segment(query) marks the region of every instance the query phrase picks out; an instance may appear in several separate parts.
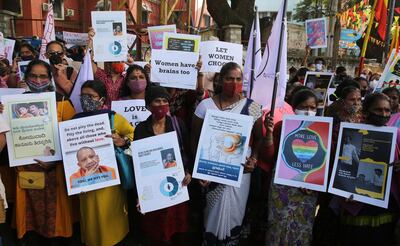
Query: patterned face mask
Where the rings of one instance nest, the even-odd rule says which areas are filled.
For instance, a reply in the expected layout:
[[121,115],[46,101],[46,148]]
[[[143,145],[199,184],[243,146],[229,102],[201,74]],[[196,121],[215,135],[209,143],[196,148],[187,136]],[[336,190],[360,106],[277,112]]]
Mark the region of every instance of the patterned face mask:
[[100,109],[103,104],[102,99],[98,100],[93,99],[90,95],[81,95],[80,99],[82,108],[84,112],[91,112]]
[[35,93],[38,93],[47,91],[51,87],[51,83],[50,81],[39,84],[36,83],[28,80],[27,79],[26,83],[31,91]]

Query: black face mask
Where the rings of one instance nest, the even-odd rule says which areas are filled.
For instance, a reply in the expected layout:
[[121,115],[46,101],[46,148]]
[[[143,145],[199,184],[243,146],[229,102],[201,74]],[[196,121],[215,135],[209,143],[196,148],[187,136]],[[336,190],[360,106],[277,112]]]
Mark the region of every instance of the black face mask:
[[62,62],[62,57],[59,55],[58,55],[54,54],[56,55],[51,55],[49,58],[50,64],[53,65],[61,64]]
[[23,61],[27,61],[32,60],[36,57],[32,55],[29,56],[21,56],[21,60]]
[[390,116],[383,116],[375,114],[371,112],[368,112],[368,114],[367,121],[376,126],[385,126],[388,122],[390,120]]

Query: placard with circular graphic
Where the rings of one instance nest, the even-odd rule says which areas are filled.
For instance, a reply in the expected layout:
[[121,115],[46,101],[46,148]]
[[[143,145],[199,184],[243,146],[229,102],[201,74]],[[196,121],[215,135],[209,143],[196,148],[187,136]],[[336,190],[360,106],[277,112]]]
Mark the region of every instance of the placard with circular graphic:
[[114,55],[118,55],[120,54],[122,50],[122,46],[121,43],[117,42],[119,41],[115,41],[109,45],[109,51],[112,52],[110,53]]
[[173,196],[177,193],[179,186],[178,181],[173,177],[168,176],[160,182],[160,192],[165,196],[169,197]]

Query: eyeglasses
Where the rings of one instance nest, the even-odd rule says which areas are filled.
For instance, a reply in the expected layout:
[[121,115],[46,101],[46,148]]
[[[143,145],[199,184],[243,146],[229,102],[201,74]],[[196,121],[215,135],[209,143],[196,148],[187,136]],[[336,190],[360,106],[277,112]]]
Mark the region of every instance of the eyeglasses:
[[38,80],[36,79],[44,80],[49,79],[49,76],[44,74],[37,75],[35,74],[29,74],[26,76],[30,79],[34,79]]
[[56,55],[61,56],[65,53],[61,52],[47,52],[47,54],[51,56]]

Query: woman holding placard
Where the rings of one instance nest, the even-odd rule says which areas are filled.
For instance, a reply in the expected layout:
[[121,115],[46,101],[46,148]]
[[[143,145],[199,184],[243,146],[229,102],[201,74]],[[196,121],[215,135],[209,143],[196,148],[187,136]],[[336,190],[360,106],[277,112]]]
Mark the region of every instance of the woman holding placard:
[[[268,245],[288,245],[292,244],[299,245],[310,245],[312,238],[312,231],[317,200],[318,193],[304,189],[280,185],[276,184],[272,181],[269,192],[268,205],[267,239]],[[278,153],[282,125],[282,121],[278,122],[274,127],[272,116],[263,121],[267,130],[260,153],[260,157],[265,160],[276,160]],[[310,88],[304,88],[296,92],[292,98],[291,105],[296,115],[315,116],[317,111],[318,98]],[[281,218],[288,218],[283,220]]]
[[[39,174],[44,174],[45,185],[43,189],[38,189],[22,188],[18,178],[16,188],[16,205],[15,203],[17,236],[28,242],[36,242],[44,245],[50,242],[60,243],[64,241],[61,238],[71,237],[73,232],[72,225],[74,221],[71,208],[71,202],[67,195],[63,167],[62,162],[52,163],[45,163],[37,159],[37,164],[22,166],[17,168],[17,175],[21,175],[25,172],[35,172]],[[54,91],[51,81],[52,75],[50,65],[43,61],[39,60],[34,60],[28,64],[24,79],[31,93],[37,93]],[[57,104],[58,122],[72,118],[75,112],[70,101],[60,94],[56,93]]]
[[[257,150],[250,154],[244,167],[245,173],[243,176],[240,188],[210,182],[201,179],[200,184],[204,187],[208,189],[206,196],[207,205],[204,211],[205,215],[204,219],[205,231],[203,244],[208,245],[218,245],[222,243],[229,245],[237,245],[239,242],[242,222],[244,217],[250,186],[250,173],[254,170],[257,160]],[[221,68],[217,88],[221,88],[214,97],[203,100],[197,107],[193,118],[192,127],[192,149],[196,152],[204,118],[208,109],[212,109],[253,116],[254,122],[262,115],[261,106],[253,101],[242,96],[242,84],[243,74],[239,65],[235,63],[231,62],[226,64]]]
[[[340,233],[343,245],[394,245],[394,233],[398,217],[398,213],[400,205],[398,189],[393,188],[398,186],[398,172],[393,169],[392,181],[389,204],[388,208],[386,209],[353,201],[350,198],[340,203],[342,210],[340,217],[342,223]],[[388,125],[391,114],[391,102],[389,97],[382,93],[374,93],[367,96],[363,102],[362,111],[364,119],[363,123],[379,127]],[[375,168],[373,179],[369,181],[376,185],[376,180],[382,176],[382,170]],[[398,143],[396,147],[395,161],[398,161],[398,147]],[[353,211],[356,206],[356,212]],[[399,143],[399,138],[396,142]]]
[[[81,231],[83,243],[88,246],[104,246],[115,245],[123,240],[129,231],[127,211],[127,203],[126,192],[118,185],[88,192],[80,195],[81,227]],[[108,113],[111,118],[113,114],[115,121],[114,125],[115,131],[111,136],[115,146],[128,148],[133,137],[133,128],[126,119],[112,111],[103,109],[107,94],[106,87],[101,81],[95,80],[89,80],[82,85],[81,92],[81,104],[84,111],[74,116],[74,118],[82,118],[94,115]]]
[[[138,124],[135,130],[134,140],[138,140],[174,131],[177,132],[181,153],[185,168],[185,177],[182,182],[182,185],[187,186],[191,180],[191,176],[188,167],[190,160],[188,142],[189,137],[186,128],[181,120],[179,120],[175,117],[168,116],[170,95],[165,88],[158,86],[152,86],[146,93],[146,106],[152,114],[151,114],[147,120]],[[188,203],[186,202],[171,207],[147,213],[141,219],[141,228],[148,241],[149,245],[167,245],[172,242],[175,245],[187,245],[188,241],[182,242],[183,234],[187,232],[189,228],[189,212]]]

